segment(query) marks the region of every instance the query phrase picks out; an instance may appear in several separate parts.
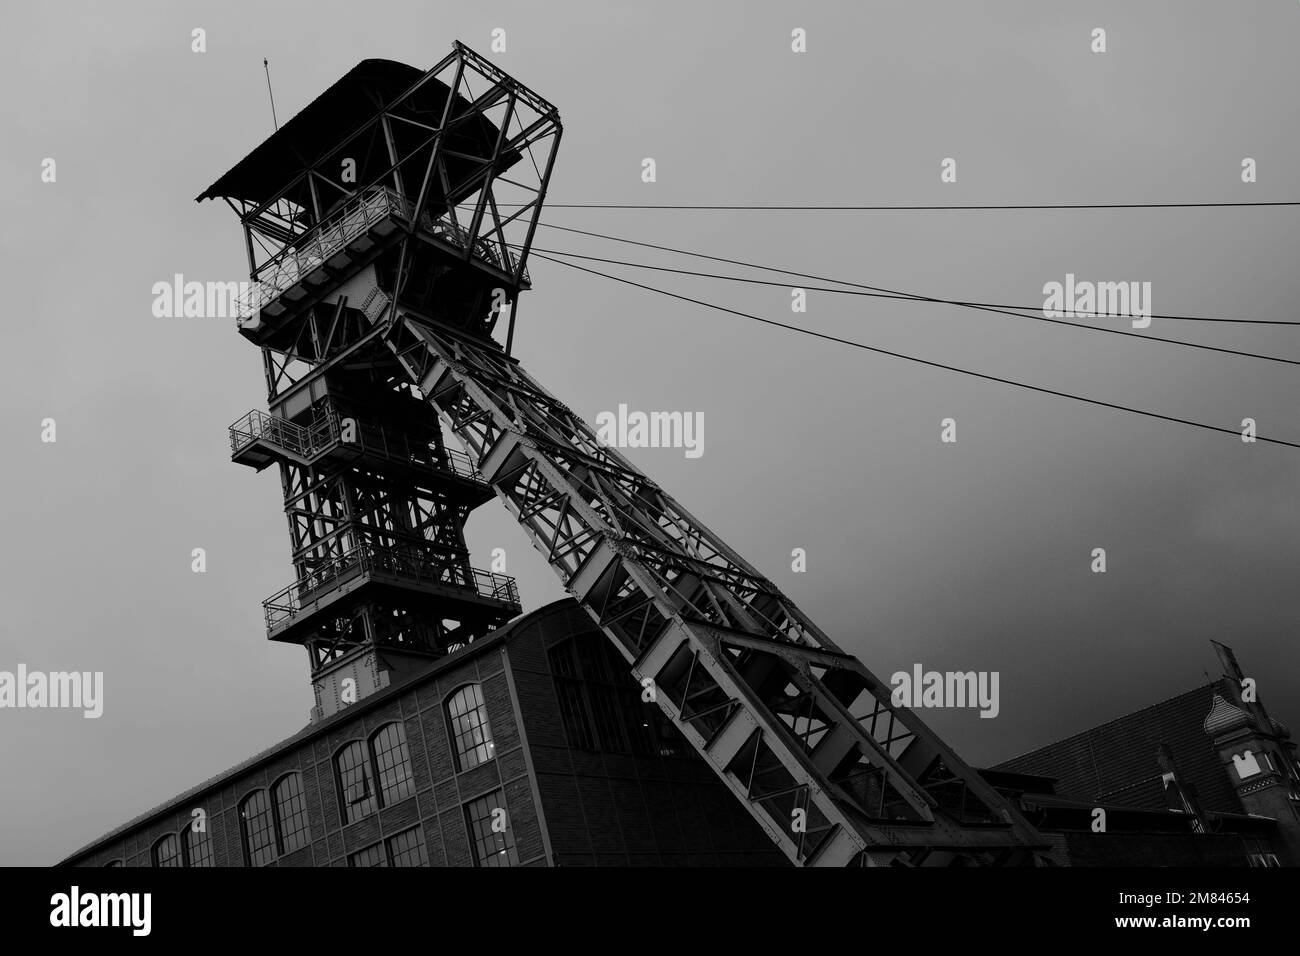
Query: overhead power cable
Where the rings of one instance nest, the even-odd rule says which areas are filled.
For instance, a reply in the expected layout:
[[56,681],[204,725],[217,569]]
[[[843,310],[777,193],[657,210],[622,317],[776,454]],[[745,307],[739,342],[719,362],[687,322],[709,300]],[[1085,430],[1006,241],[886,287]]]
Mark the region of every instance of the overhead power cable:
[[[633,281],[539,253],[535,253],[538,257],[576,270],[640,289],[753,321],[839,344],[970,377],[1154,419],[1240,437],[1239,430],[1204,423],[1092,398],[941,363],[777,321]],[[1300,449],[1300,444],[1256,434],[1257,441]]]
[[[1016,307],[1000,307],[964,301],[942,299],[891,291],[863,291],[866,287],[841,280],[824,280],[855,287],[850,289],[804,285],[799,287],[805,290],[915,302],[945,304],[1097,332],[1112,334],[1206,351],[1295,366],[1300,366],[1300,360],[1193,342],[1137,332],[1079,323],[1032,313],[1028,314],[1009,310]],[[534,248],[534,252],[663,272],[749,284],[790,288],[789,283],[745,277],[701,272],[580,254],[561,250]]]
[[[718,262],[816,281],[833,283],[916,300],[992,310],[1041,311],[1041,307],[1008,305],[995,303],[932,298],[915,294],[774,267],[616,236],[539,221],[540,226],[565,232]],[[1300,326],[1300,322],[1281,320],[1243,319],[1167,314],[1153,314],[1150,318],[1166,320],[1251,325]],[[1079,317],[1111,317],[1094,312],[1075,312]]]
[[[561,203],[547,202],[545,207],[553,209],[661,210],[742,211],[979,211],[1058,210],[1146,209],[1278,207],[1299,206],[1300,201],[1260,201],[1256,202],[1182,202],[1160,203],[1090,203],[962,204],[697,204],[613,203]],[[503,208],[526,204],[506,204],[497,204]]]

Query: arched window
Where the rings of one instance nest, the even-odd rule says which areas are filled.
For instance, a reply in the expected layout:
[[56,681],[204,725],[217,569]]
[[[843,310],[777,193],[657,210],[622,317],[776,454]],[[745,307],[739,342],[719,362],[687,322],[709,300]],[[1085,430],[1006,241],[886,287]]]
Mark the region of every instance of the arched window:
[[152,851],[153,867],[183,867],[183,861],[181,856],[180,843],[176,834],[169,834],[159,839],[154,845]]
[[240,821],[246,862],[250,866],[263,866],[276,858],[274,822],[270,804],[265,790],[256,790],[240,804]]
[[192,819],[184,831],[184,846],[186,865],[192,867],[214,867],[212,844],[206,829],[200,831],[196,829],[196,822]]
[[484,702],[479,684],[469,684],[459,689],[450,697],[446,706],[449,729],[456,755],[457,769],[462,772],[494,758],[495,752]]
[[337,753],[335,759],[336,781],[344,824],[355,822],[376,810],[411,796],[414,792],[415,784],[404,728],[402,722],[393,722],[382,727],[371,736],[367,742],[352,741]]
[[123,859],[113,859],[104,864],[104,868],[123,867],[124,865]]
[[380,806],[388,806],[414,793],[414,782],[403,723],[395,722],[384,726],[372,736],[370,743],[380,787]]
[[302,791],[300,774],[290,773],[281,778],[273,789],[273,794],[279,837],[279,851],[286,855],[310,843],[310,832],[305,799]]
[[344,824],[351,823],[364,817],[375,810],[377,806],[370,761],[365,744],[360,741],[353,741],[345,746],[335,757],[336,781]]

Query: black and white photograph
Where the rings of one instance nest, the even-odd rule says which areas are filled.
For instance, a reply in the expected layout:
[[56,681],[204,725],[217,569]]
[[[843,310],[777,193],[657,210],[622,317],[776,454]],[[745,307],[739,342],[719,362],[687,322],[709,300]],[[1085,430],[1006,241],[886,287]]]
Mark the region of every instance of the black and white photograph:
[[[264,923],[306,945],[336,939],[321,911],[366,898],[395,914],[494,900],[489,922],[564,918],[581,898],[663,938],[787,921],[805,946],[827,939],[825,916],[932,928],[934,942],[965,927],[1167,942],[1201,933],[1229,946],[1284,925],[1300,844],[1300,328],[1300,4],[1292,0],[612,0],[12,1],[0,12],[4,322],[0,834],[3,923],[23,935],[198,944],[211,930],[198,898],[245,944]],[[306,870],[410,867],[450,873],[313,876]],[[874,870],[809,879],[801,867]]]

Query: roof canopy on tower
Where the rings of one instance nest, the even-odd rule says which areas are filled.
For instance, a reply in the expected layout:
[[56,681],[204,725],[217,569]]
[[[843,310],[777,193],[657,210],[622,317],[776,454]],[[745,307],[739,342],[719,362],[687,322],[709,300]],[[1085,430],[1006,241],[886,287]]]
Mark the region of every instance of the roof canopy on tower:
[[[412,123],[394,123],[394,133],[410,143],[413,138],[427,139],[441,125],[449,89],[446,84],[432,77],[406,96],[426,74],[413,66],[385,59],[366,59],[357,64],[197,197],[197,201],[225,197],[257,204],[276,197],[306,170],[339,153],[342,142],[386,110]],[[446,137],[445,147],[472,156],[491,156],[499,129],[481,112],[456,124]],[[383,134],[378,129],[357,138],[355,149],[376,151],[378,160],[388,156]],[[470,101],[458,93],[452,106],[451,117],[461,116],[472,108]],[[507,168],[519,160],[518,152],[502,155],[497,168]],[[447,198],[436,194],[431,200],[438,204]]]

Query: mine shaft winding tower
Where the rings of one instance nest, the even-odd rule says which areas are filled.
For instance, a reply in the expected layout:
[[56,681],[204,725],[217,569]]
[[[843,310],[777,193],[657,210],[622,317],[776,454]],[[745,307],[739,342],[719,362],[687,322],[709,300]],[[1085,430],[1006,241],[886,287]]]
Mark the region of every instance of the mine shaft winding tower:
[[[470,511],[496,496],[520,523],[535,547],[624,658],[631,673],[791,861],[800,865],[968,865],[1042,862],[1045,842],[1012,805],[909,710],[891,703],[891,689],[832,641],[767,579],[532,378],[510,353],[519,294],[530,287],[526,264],[562,133],[557,108],[460,43],[427,72],[386,60],[363,60],[198,197],[225,199],[243,223],[253,288],[240,309],[239,333],[262,350],[269,409],[251,412],[230,428],[233,460],[260,470],[275,464],[281,477],[296,579],[264,602],[268,637],[307,648],[320,719],[414,670],[496,628],[521,610],[514,580],[472,565],[463,529]],[[443,434],[454,436],[464,451],[447,448]]]

